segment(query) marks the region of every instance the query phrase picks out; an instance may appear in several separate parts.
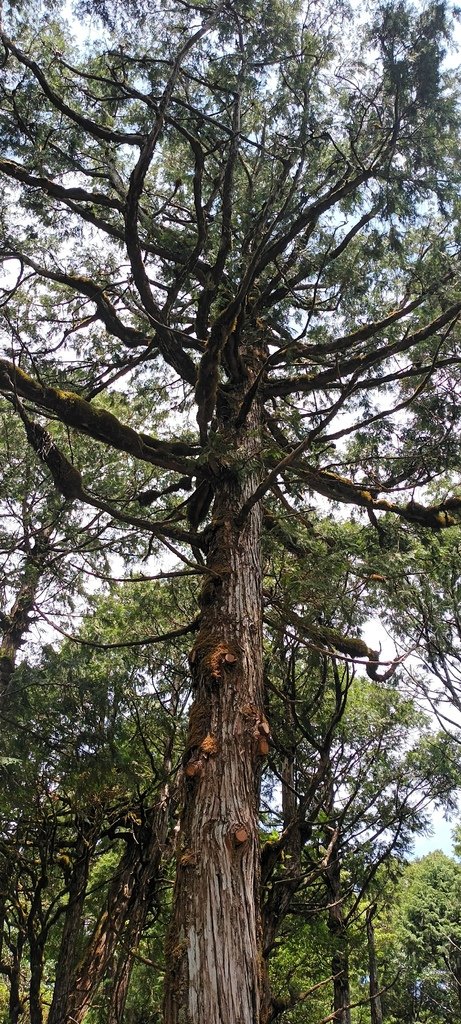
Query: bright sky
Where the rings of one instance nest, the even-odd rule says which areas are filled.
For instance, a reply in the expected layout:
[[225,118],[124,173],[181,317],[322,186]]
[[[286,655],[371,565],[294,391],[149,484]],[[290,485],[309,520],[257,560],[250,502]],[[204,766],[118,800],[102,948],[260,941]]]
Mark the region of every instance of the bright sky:
[[453,856],[452,832],[456,822],[454,821],[446,821],[441,810],[434,810],[432,817],[432,834],[428,836],[415,837],[414,845],[412,857],[419,858],[438,849],[449,856]]

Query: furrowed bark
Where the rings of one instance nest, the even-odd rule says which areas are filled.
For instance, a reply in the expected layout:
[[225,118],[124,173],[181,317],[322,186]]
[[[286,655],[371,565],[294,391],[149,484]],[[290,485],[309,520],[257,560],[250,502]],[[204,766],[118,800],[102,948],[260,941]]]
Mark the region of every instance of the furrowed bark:
[[261,508],[256,504],[240,530],[236,523],[238,512],[257,485],[259,476],[256,461],[260,423],[259,402],[254,403],[247,421],[244,435],[234,426],[247,381],[217,403],[219,450],[229,452],[217,475],[207,562],[210,574],[203,587],[201,626],[190,657],[194,691],[184,763],[184,801],[172,920],[167,942],[164,1024],[258,1024],[262,1019],[260,1008],[261,970],[261,929],[259,899],[258,783],[261,761],[268,752],[268,726],[263,710],[261,605],[262,599],[260,552]]

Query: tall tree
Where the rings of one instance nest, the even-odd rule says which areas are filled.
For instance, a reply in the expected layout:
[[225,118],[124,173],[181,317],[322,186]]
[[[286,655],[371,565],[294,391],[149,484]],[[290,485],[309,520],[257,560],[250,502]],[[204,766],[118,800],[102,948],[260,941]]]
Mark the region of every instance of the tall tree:
[[[450,18],[444,2],[416,11],[402,3],[375,5],[368,20],[336,3],[324,6],[238,0],[207,7],[175,0],[166,9],[151,1],[122,10],[110,1],[79,6],[98,22],[91,41],[75,42],[59,15],[13,7],[3,28],[2,154],[5,296],[2,312],[8,350],[0,365],[0,389],[24,427],[26,438],[67,506],[92,510],[87,530],[134,534],[148,556],[155,541],[174,549],[204,578],[190,659],[193,695],[184,761],[183,808],[165,993],[165,1023],[262,1024],[270,1012],[263,980],[259,888],[258,787],[269,734],[264,698],[261,537],[266,524],[292,556],[304,558],[309,547],[283,526],[301,514],[307,534],[329,501],[367,514],[381,546],[387,544],[382,512],[406,529],[441,530],[458,522],[461,497],[453,492],[434,502],[415,501],[413,489],[451,468],[454,446],[445,451],[446,421],[433,415],[434,447],[422,465],[417,431],[409,429],[396,459],[392,438],[406,409],[419,425],[429,392],[433,410],[444,408],[447,379],[458,381],[459,268],[456,214],[459,162],[455,136],[458,118],[454,85],[442,66]],[[335,629],[334,613],[327,622],[313,588],[310,627],[314,644],[345,657],[362,659],[375,679],[384,673],[375,650]],[[95,472],[100,444],[125,468],[119,476]],[[169,395],[177,395],[176,416],[161,420]]]
[[[184,732],[183,706],[187,699],[185,643],[177,639],[171,652],[133,643],[125,650],[127,623],[139,619],[147,594],[133,583],[120,602],[114,594],[98,601],[94,617],[85,623],[81,647],[66,643],[57,652],[45,649],[40,664],[20,664],[15,678],[24,699],[8,707],[9,744],[0,762],[2,793],[0,800],[0,864],[1,936],[4,942],[0,971],[7,978],[10,995],[9,1024],[20,1019],[21,1006],[28,1004],[31,1018],[39,1024],[47,1003],[49,1022],[82,1021],[104,985],[111,986],[109,1022],[121,1021],[134,958],[147,923],[158,913],[161,903],[159,889],[169,871],[177,802],[173,768]],[[155,596],[150,591],[149,608],[166,617],[179,593],[169,602],[161,583]],[[99,646],[92,647],[95,617],[98,623]],[[108,651],[101,648],[104,629],[110,638]]]
[[396,887],[382,927],[381,952],[386,981],[392,982],[383,997],[384,1019],[399,1021],[457,1021],[461,1020],[460,935],[459,896],[460,886],[460,865],[440,851],[436,851],[406,866]]

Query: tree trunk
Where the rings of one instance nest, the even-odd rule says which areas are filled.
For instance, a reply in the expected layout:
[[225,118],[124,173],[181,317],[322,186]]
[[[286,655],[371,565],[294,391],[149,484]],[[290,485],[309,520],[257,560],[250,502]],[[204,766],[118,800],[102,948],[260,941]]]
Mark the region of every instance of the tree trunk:
[[22,954],[24,943],[24,936],[19,932],[16,946],[11,948],[12,960],[9,975],[10,986],[9,1001],[8,1024],[18,1024],[22,1015],[24,1007],[24,1001],[21,995],[21,966]]
[[[136,888],[136,898],[131,902],[129,911],[126,916],[117,952],[117,956],[110,985],[109,1002],[107,1017],[107,1024],[123,1024],[125,1012],[125,1007],[134,961],[134,955],[144,931],[149,911],[155,898],[155,890],[162,861],[163,845],[158,843],[153,856],[148,854],[147,859],[143,865]],[[154,833],[157,839],[157,828]]]
[[119,951],[110,986],[109,1001],[107,1016],[107,1024],[123,1024],[127,997],[133,968],[134,953],[144,930],[149,906],[147,899],[137,901],[135,909],[132,913],[123,937],[123,942]]
[[7,901],[10,890],[10,879],[12,872],[11,858],[3,855],[4,860],[0,867],[0,965],[3,965],[3,956],[4,934],[6,919],[6,911]]
[[[350,1005],[349,969],[347,952],[342,941],[341,942],[342,949],[339,944],[332,958],[332,969],[334,980],[334,997],[333,1006],[335,1013],[335,1021],[339,1024],[351,1024]],[[343,940],[343,934],[339,938]]]
[[333,938],[335,947],[333,952],[331,969],[333,978],[333,1007],[337,1024],[351,1024],[348,947],[347,928],[344,919],[344,914],[342,902],[341,875],[341,870],[338,844],[332,849],[332,857],[326,873],[330,897],[328,909],[328,927]]
[[69,1018],[69,1006],[75,987],[75,976],[82,926],[83,916],[90,862],[91,847],[85,836],[81,835],[69,883],[69,900],[66,908],[56,971],[54,991],[47,1024],[64,1024]]
[[260,1024],[261,928],[259,900],[258,782],[262,760],[268,753],[268,726],[263,711],[262,633],[262,590],[260,552],[261,510],[255,503],[240,527],[237,514],[258,485],[259,409],[254,403],[241,434],[234,424],[243,396],[242,387],[229,398],[229,407],[219,413],[215,450],[230,453],[230,457],[221,457],[213,486],[215,496],[209,540],[206,578],[201,597],[202,613],[200,629],[190,657],[194,692],[184,764],[184,798],[172,920],[167,941],[167,971],[165,991],[164,1024]]
[[130,950],[122,951],[118,960],[110,990],[109,1005],[107,1017],[107,1024],[122,1024],[124,1016],[126,1002],[133,966],[133,957]]
[[46,569],[50,546],[50,529],[45,529],[37,532],[34,544],[28,552],[26,557],[22,576],[14,602],[9,613],[2,615],[1,623],[2,627],[2,634],[0,648],[0,708],[4,710],[12,696],[11,690],[12,677],[16,666],[17,657],[26,635],[34,608],[37,591],[41,578]]
[[458,955],[455,960],[455,978],[456,990],[458,1002],[458,1010],[461,1020],[461,959]]
[[43,1024],[43,1005],[42,1001],[41,988],[43,973],[43,937],[35,938],[32,942],[29,938],[30,969],[29,998],[30,1024]]
[[369,973],[370,1011],[370,1016],[371,1024],[383,1024],[383,1016],[380,995],[374,935],[373,917],[377,909],[375,905],[368,907],[366,915],[367,941],[368,947]]
[[30,967],[29,990],[29,1002],[30,1024],[43,1024],[43,1009],[41,989],[44,964],[44,950],[48,929],[45,923],[45,916],[42,899],[43,892],[48,886],[47,864],[49,852],[47,843],[40,851],[40,871],[31,875],[33,887],[29,912],[26,921],[27,936],[29,947],[29,963]]
[[[106,903],[83,955],[73,974],[73,985],[68,994],[66,1009],[62,1008],[60,1017],[57,1010],[52,1020],[50,1013],[49,1024],[81,1024],[91,1006],[96,993],[107,971],[119,943],[126,937],[128,949],[137,944],[149,909],[150,901],[160,868],[168,831],[170,794],[166,785],[158,804],[150,812],[149,819],[130,840],[109,889]],[[128,984],[132,966],[126,975]]]

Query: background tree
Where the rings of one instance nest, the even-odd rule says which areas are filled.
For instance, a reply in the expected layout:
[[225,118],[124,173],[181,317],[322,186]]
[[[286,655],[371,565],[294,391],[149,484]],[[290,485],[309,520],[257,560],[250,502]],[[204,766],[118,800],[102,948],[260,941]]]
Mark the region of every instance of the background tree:
[[[188,691],[184,684],[186,662],[179,640],[171,659],[164,646],[158,656],[153,648],[107,640],[111,652],[90,646],[94,622],[88,623],[82,648],[63,644],[58,653],[48,649],[38,666],[21,665],[15,674],[28,698],[10,710],[8,757],[2,757],[1,851],[3,955],[0,968],[10,984],[9,1021],[20,1020],[23,1010],[35,1021],[83,1020],[104,984],[111,1024],[123,1018],[131,970],[147,926],[164,913],[161,893],[172,852],[177,803],[174,776],[183,707]],[[122,604],[113,597],[100,600],[96,613],[99,638],[105,629],[114,637],[126,634],[127,621],[139,621],[147,594],[134,584]],[[158,617],[165,616],[168,599],[159,592]],[[151,592],[148,605],[153,609],[156,603]]]
[[460,881],[459,864],[438,850],[406,867],[396,887],[387,921],[380,923],[384,977],[390,979],[394,970],[396,974],[394,982],[383,994],[384,1020],[395,1021],[457,1021],[461,1018],[459,974],[459,887]]

